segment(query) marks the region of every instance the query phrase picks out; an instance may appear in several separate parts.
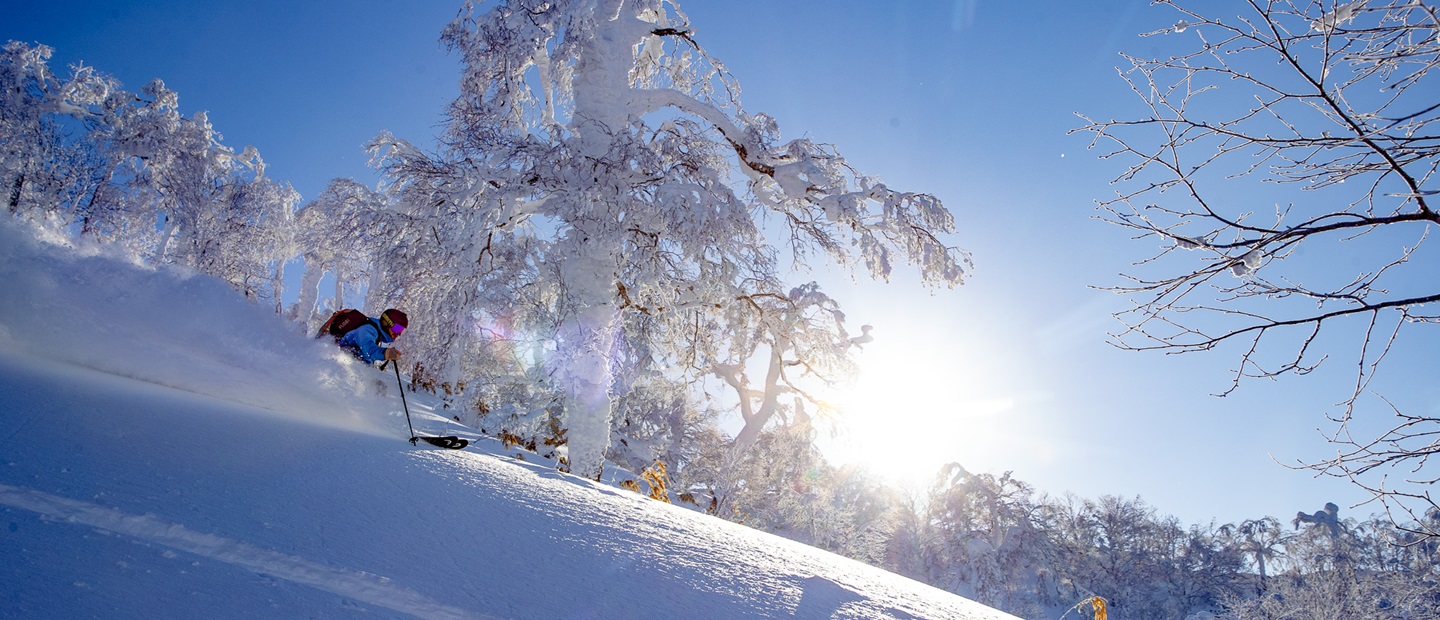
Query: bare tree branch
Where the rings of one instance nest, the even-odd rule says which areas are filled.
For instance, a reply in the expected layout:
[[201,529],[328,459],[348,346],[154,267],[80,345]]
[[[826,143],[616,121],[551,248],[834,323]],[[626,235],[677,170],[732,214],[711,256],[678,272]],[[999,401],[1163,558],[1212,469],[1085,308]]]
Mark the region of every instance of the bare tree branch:
[[[1121,76],[1144,104],[1141,118],[1101,121],[1082,116],[1103,159],[1126,162],[1114,197],[1100,202],[1101,219],[1134,233],[1134,240],[1158,242],[1161,249],[1136,262],[1128,284],[1109,289],[1136,299],[1133,307],[1117,315],[1127,326],[1113,337],[1120,348],[1185,353],[1238,344],[1239,358],[1227,395],[1245,379],[1307,374],[1341,352],[1355,361],[1350,394],[1328,418],[1336,426],[1327,439],[1340,448],[1335,458],[1301,465],[1321,474],[1349,478],[1426,536],[1440,535],[1425,512],[1438,509],[1425,486],[1440,476],[1427,468],[1440,436],[1440,418],[1369,405],[1372,383],[1396,342],[1414,327],[1439,321],[1440,284],[1433,255],[1422,250],[1431,225],[1440,224],[1440,215],[1429,203],[1440,162],[1440,85],[1433,69],[1440,65],[1440,24],[1435,7],[1413,1],[1365,2],[1246,0],[1247,14],[1220,20],[1163,0],[1184,17],[1172,28],[1146,34],[1189,47],[1157,60],[1130,56]],[[1388,414],[1400,420],[1390,431],[1368,439],[1354,436],[1353,419]],[[1278,197],[1272,217],[1261,217],[1251,205],[1270,196]],[[1341,272],[1332,257],[1342,254],[1361,267],[1359,274]],[[1336,337],[1352,335],[1354,344],[1349,352],[1335,350]]]

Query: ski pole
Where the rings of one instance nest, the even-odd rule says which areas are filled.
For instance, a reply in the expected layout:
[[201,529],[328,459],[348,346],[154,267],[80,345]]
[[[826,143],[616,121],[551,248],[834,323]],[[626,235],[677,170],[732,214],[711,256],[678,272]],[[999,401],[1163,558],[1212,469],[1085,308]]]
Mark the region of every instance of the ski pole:
[[[415,434],[408,409],[408,404],[404,395],[404,387],[399,373],[398,362],[394,366],[394,370],[397,381],[397,386],[399,389],[407,421],[407,426],[410,430],[411,436],[409,440],[412,445],[416,443],[417,438]],[[391,364],[389,359],[382,366],[382,372],[384,366]]]

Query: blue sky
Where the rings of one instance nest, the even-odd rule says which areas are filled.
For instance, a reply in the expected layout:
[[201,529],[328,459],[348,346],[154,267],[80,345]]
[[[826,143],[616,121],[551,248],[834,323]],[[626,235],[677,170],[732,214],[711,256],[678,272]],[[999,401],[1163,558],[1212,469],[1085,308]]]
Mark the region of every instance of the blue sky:
[[[904,273],[889,284],[853,283],[841,273],[810,273],[844,303],[853,326],[874,324],[876,340],[861,355],[869,369],[846,435],[834,441],[835,457],[893,464],[892,471],[917,476],[949,460],[978,472],[1009,472],[1049,494],[1140,496],[1160,511],[1192,524],[1312,511],[1333,500],[1350,517],[1373,509],[1344,510],[1364,497],[1350,485],[1276,465],[1332,452],[1318,432],[1331,405],[1345,397],[1348,365],[1303,378],[1249,383],[1223,400],[1209,395],[1227,388],[1234,350],[1176,357],[1118,351],[1104,342],[1126,300],[1093,287],[1120,284],[1119,272],[1152,250],[1095,219],[1094,200],[1110,195],[1119,164],[1097,160],[1086,135],[1066,135],[1081,124],[1076,111],[1102,118],[1135,116],[1137,100],[1115,73],[1121,50],[1148,56],[1168,41],[1137,36],[1175,23],[1177,15],[1136,0],[1016,3],[991,0],[912,2],[728,0],[680,3],[696,27],[698,40],[739,78],[746,108],[775,116],[785,137],[807,136],[836,145],[852,164],[900,189],[935,193],[957,215],[955,242],[974,254],[975,272],[965,287],[928,293]],[[256,146],[269,165],[266,173],[312,198],[334,177],[373,182],[361,145],[384,129],[421,144],[435,135],[440,112],[456,91],[457,62],[438,47],[438,33],[459,8],[459,2],[92,2],[52,0],[9,7],[0,38],[50,44],[58,67],[81,59],[136,90],[156,76],[179,93],[183,113],[205,110],[230,147]],[[1434,359],[1416,340],[1397,351],[1397,376],[1423,386],[1423,363]],[[1412,387],[1391,396],[1432,411],[1440,400],[1431,388]]]

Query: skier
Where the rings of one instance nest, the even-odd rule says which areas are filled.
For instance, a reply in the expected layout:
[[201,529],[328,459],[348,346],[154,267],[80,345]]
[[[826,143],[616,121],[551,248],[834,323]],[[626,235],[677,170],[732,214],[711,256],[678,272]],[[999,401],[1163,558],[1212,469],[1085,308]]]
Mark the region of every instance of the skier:
[[[393,347],[393,343],[405,330],[408,325],[408,316],[402,311],[392,308],[384,311],[378,319],[369,318],[358,310],[346,309],[335,312],[320,329],[315,338],[331,335],[338,344],[369,365],[383,360],[387,363],[401,358],[401,352]],[[409,441],[413,444],[421,440],[438,447],[459,450],[469,445],[469,440],[452,435],[442,436],[417,435],[412,425],[397,362],[394,367],[395,376],[411,437]],[[379,386],[384,390],[384,383]]]
[[334,338],[337,344],[368,364],[398,360],[402,354],[400,350],[393,347],[394,340],[401,335],[408,325],[408,316],[402,311],[392,308],[384,311],[378,319],[368,317],[357,310],[349,309],[340,310],[333,314],[320,329],[317,338],[328,333]]

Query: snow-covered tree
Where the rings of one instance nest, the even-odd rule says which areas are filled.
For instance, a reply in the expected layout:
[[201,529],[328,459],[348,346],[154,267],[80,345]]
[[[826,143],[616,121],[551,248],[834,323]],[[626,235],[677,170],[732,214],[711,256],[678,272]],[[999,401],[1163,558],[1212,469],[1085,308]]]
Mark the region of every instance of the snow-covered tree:
[[297,235],[305,270],[300,282],[294,318],[304,325],[308,333],[313,333],[328,314],[320,315],[320,282],[328,271],[335,281],[330,311],[354,306],[347,305],[345,293],[347,288],[360,289],[367,284],[372,268],[392,226],[387,216],[387,205],[382,194],[350,179],[333,179],[319,196],[304,206],[297,215]]
[[1270,576],[1266,593],[1257,597],[1226,595],[1226,607],[1233,617],[1242,620],[1269,618],[1323,618],[1330,619],[1369,618],[1393,620],[1434,617],[1436,609],[1440,609],[1440,570],[1432,558],[1416,563],[1413,553],[1433,538],[1416,534],[1423,531],[1420,524],[1405,524],[1398,527],[1387,519],[1375,518],[1358,523],[1352,519],[1341,519],[1331,503],[1326,509],[1309,515],[1310,519],[1293,521],[1299,532],[1284,539],[1285,556],[1284,569]]
[[658,371],[649,370],[624,382],[630,388],[616,399],[611,441],[607,454],[607,460],[632,471],[641,471],[657,462],[664,463],[667,472],[680,470],[684,451],[683,445],[688,425],[696,419],[691,413],[700,410],[696,403],[691,402],[691,393],[675,383]]
[[156,79],[143,91],[152,98],[140,119],[148,125],[137,132],[145,141],[132,155],[142,161],[141,180],[153,197],[152,207],[165,224],[153,256],[156,263],[174,263],[203,268],[213,259],[211,255],[231,220],[226,202],[235,183],[243,183],[241,167],[254,169],[257,178],[263,174],[263,166],[253,148],[239,155],[219,143],[220,137],[202,111],[187,119],[178,113],[178,96]]
[[23,43],[11,41],[5,45],[3,61],[0,65],[0,130],[6,138],[0,145],[0,169],[6,174],[0,185],[8,211],[13,214],[18,212],[34,155],[33,149],[47,142],[54,141],[53,130],[45,125],[44,115],[46,94],[54,87],[55,81],[49,70],[48,59],[54,51],[44,46],[32,47]]
[[131,172],[125,177],[131,196],[121,216],[130,222],[124,227],[147,238],[155,222],[163,222],[149,259],[158,264],[180,264],[223,279],[248,296],[273,302],[279,311],[284,264],[295,252],[293,212],[300,198],[288,185],[274,183],[264,177],[265,164],[253,146],[238,152],[224,145],[204,111],[187,118],[179,113],[178,94],[156,79],[146,86],[139,104],[106,116],[111,157],[125,160]]
[[[731,450],[737,456],[747,450],[776,416],[783,416],[788,424],[795,417],[807,417],[806,402],[822,410],[829,405],[805,388],[806,380],[823,386],[853,379],[854,366],[847,354],[851,344],[843,324],[844,316],[833,299],[822,293],[814,282],[792,289],[786,294],[765,292],[745,295],[724,314],[716,318],[724,323],[715,326],[716,330],[740,330],[736,334],[719,342],[710,342],[711,347],[696,347],[708,352],[712,360],[706,367],[734,391],[743,425],[735,438]],[[757,382],[750,379],[750,364],[758,360],[761,379]]]
[[80,63],[62,79],[47,66],[52,49],[11,41],[0,56],[0,175],[8,210],[60,230],[75,226],[77,234],[121,245],[158,263],[180,263],[226,280],[248,296],[279,302],[284,263],[293,251],[291,216],[297,197],[290,188],[263,178],[264,163],[252,147],[237,153],[224,145],[202,111],[187,119],[178,112],[178,95],[157,79],[145,87],[142,98],[121,89],[118,82]]
[[[423,374],[426,384],[478,384],[507,393],[506,401],[517,409],[496,409],[478,392],[462,398],[462,406],[528,419],[527,429],[507,428],[509,432],[525,435],[547,431],[551,414],[563,417],[563,406],[550,403],[549,393],[555,385],[549,365],[555,351],[560,281],[556,270],[535,260],[548,241],[510,229],[492,230],[478,236],[466,220],[468,214],[451,203],[427,204],[414,198],[416,186],[408,185],[391,197],[393,208],[373,259],[365,306],[376,311],[388,307],[401,308],[413,316],[403,347],[413,372]],[[513,381],[531,383],[523,386],[497,385]]]
[[77,65],[63,78],[52,70],[48,63],[54,51],[48,46],[9,41],[0,53],[0,138],[0,195],[9,213],[18,214],[58,227],[69,226],[71,217],[92,201],[99,186],[103,155],[90,137],[90,123],[95,115],[93,110],[113,100],[117,86],[113,80],[84,65]]
[[828,464],[813,443],[814,429],[803,423],[766,429],[756,440],[751,449],[738,459],[724,457],[730,461],[723,475],[739,479],[735,485],[718,498],[717,515],[875,565],[884,561],[887,545],[900,518],[901,502],[895,494],[855,466],[836,467]]
[[229,179],[222,186],[211,207],[202,212],[197,224],[200,249],[194,265],[202,271],[226,281],[248,298],[272,303],[278,315],[284,310],[281,306],[285,263],[298,252],[294,214],[300,196],[287,184],[278,184],[262,177],[249,180]]
[[[598,476],[609,437],[616,394],[616,347],[627,314],[646,313],[657,322],[649,335],[678,340],[703,315],[723,310],[745,295],[774,292],[766,283],[777,280],[778,251],[760,232],[771,216],[795,258],[866,267],[875,277],[887,277],[896,259],[916,264],[925,282],[949,286],[961,282],[967,258],[937,236],[952,231],[953,219],[934,196],[896,191],[852,169],[834,148],[805,139],[781,142],[775,120],[740,109],[738,83],[700,46],[688,19],[676,3],[659,0],[511,0],[480,13],[468,2],[441,38],[464,62],[460,96],[451,104],[442,150],[432,155],[386,135],[373,145],[406,209],[464,249],[444,259],[455,274],[486,268],[477,260],[497,232],[543,239],[524,248],[559,277],[555,300],[558,324],[555,378],[562,389],[573,472]],[[466,290],[444,295],[459,304],[475,294]],[[456,277],[454,287],[474,286],[475,277]]]
[[879,565],[898,574],[923,582],[939,586],[941,582],[933,576],[945,572],[940,568],[944,563],[937,540],[939,523],[929,517],[929,508],[924,497],[908,497],[903,499],[895,518],[895,525],[891,537],[886,542],[885,557]]
[[1237,544],[1222,534],[1221,528],[1192,526],[1185,529],[1176,518],[1161,516],[1137,497],[1129,500],[1106,495],[1098,500],[1073,501],[1048,507],[1047,529],[1053,530],[1060,558],[1058,568],[1073,600],[1097,595],[1106,598],[1115,613],[1130,617],[1182,619],[1195,612],[1215,610],[1222,596],[1236,591],[1237,576],[1243,567],[1243,557]]
[[1052,542],[1042,530],[1041,507],[1029,485],[1009,475],[972,474],[953,462],[943,468],[930,492],[926,513],[932,529],[932,543],[941,564],[930,567],[930,576],[941,587],[1017,615],[1032,617],[1056,603],[1057,573],[1055,566],[1058,555]]
[[1265,517],[1260,519],[1251,519],[1243,521],[1238,527],[1238,533],[1241,537],[1240,550],[1251,557],[1257,568],[1259,576],[1258,590],[1262,595],[1267,587],[1267,566],[1274,566],[1276,560],[1284,556],[1283,546],[1287,538],[1278,520],[1272,517]]

